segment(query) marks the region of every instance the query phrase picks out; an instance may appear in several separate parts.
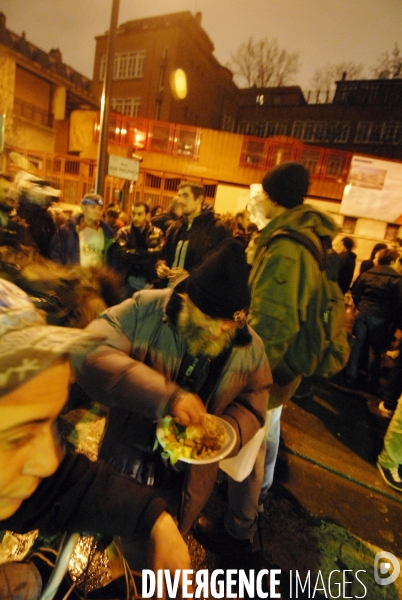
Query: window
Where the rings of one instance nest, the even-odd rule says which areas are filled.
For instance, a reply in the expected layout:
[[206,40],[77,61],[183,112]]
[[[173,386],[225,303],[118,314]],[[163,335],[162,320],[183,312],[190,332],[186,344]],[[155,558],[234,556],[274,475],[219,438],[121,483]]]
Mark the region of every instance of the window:
[[256,103],[260,105],[263,105],[264,103],[264,95],[262,94],[258,94],[256,97]]
[[338,143],[344,143],[348,140],[350,128],[350,122],[345,122],[309,121],[305,122],[301,121],[295,121],[293,125],[292,136],[306,142],[325,143],[329,143],[333,142]]
[[247,138],[244,142],[241,160],[241,164],[247,166],[258,167],[264,165],[264,141],[258,141],[250,139],[248,141]]
[[164,123],[159,121],[157,122],[150,123],[149,128],[149,132],[147,150],[158,152],[167,153],[171,153],[172,149],[173,141],[173,133],[174,125],[170,123]]
[[135,97],[131,98],[112,98],[111,102],[112,110],[113,110],[123,115],[137,117],[139,112],[141,101],[141,97]]
[[201,134],[201,130],[197,128],[178,125],[176,127],[175,134],[173,152],[175,154],[179,154],[185,156],[190,156],[193,158],[197,158],[199,149]]
[[354,233],[357,221],[357,218],[353,217],[345,216],[343,221],[342,228],[341,227],[342,233],[354,234],[352,233]]
[[[119,53],[116,53],[114,57],[113,70],[113,79],[116,80],[142,78],[144,75],[145,58],[146,54],[145,50],[139,50],[139,51]],[[100,80],[103,80],[105,76],[106,66],[106,55],[101,57],[100,68]]]
[[384,240],[389,241],[391,241],[398,237],[399,228],[400,226],[396,224],[392,224],[388,223],[386,229]]
[[340,154],[331,153],[328,157],[324,175],[327,177],[338,178],[342,177],[342,175],[346,166],[346,157]]
[[161,188],[162,178],[148,173],[146,173],[146,178],[145,185],[148,187],[159,189]]
[[280,135],[286,135],[287,127],[287,121],[271,121],[255,122],[241,121],[238,128],[238,132],[246,135],[250,135],[258,137],[268,137]]
[[232,115],[224,114],[222,120],[221,130],[224,131],[232,132],[234,131],[235,121],[234,117]]
[[400,144],[402,141],[402,122],[382,122],[360,121],[357,126],[356,134],[354,139],[355,143],[371,143],[375,144],[378,143],[385,144],[383,143]]

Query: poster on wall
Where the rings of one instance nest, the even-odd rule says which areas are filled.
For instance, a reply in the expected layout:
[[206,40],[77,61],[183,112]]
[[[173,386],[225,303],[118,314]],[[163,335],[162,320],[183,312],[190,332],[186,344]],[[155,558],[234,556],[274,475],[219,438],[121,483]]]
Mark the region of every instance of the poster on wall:
[[340,209],[340,213],[344,215],[384,221],[390,223],[402,224],[402,164],[395,162],[360,156],[353,156],[350,167],[347,182],[345,187]]

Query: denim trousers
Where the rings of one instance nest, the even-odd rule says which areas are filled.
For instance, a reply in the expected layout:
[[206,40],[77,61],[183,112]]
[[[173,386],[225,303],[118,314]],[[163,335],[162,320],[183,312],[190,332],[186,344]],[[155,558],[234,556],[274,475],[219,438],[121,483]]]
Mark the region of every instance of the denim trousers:
[[397,468],[402,464],[402,401],[399,401],[393,416],[390,422],[385,435],[383,448],[378,458],[379,463],[386,469]]
[[259,503],[262,504],[266,498],[268,491],[272,485],[279,446],[280,438],[280,421],[283,403],[289,400],[293,396],[300,384],[302,379],[302,375],[298,375],[295,379],[284,385],[278,385],[275,381],[270,391],[270,401],[279,405],[272,409],[268,409],[266,417],[266,449],[264,469],[264,475],[260,494]]

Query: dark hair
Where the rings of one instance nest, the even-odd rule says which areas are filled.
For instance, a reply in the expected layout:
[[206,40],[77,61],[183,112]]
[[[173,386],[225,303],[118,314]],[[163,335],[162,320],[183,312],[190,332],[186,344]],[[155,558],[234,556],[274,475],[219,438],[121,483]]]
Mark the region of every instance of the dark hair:
[[388,265],[393,262],[397,260],[399,256],[399,252],[397,250],[387,249],[383,249],[380,253],[378,259],[378,264],[383,265]]
[[157,210],[160,209],[163,211],[163,206],[159,205],[155,205],[155,207],[154,205],[150,211],[151,213],[151,217],[154,217]]
[[120,212],[114,205],[110,205],[107,209],[105,214],[108,215],[112,216],[117,218],[119,216],[119,212]]
[[258,230],[258,226],[254,223],[250,223],[247,227],[247,232],[250,233],[257,232]]
[[350,251],[355,247],[355,242],[352,238],[348,237],[345,237],[341,240],[345,248]]
[[147,215],[150,211],[149,205],[145,202],[141,201],[137,201],[133,203],[131,207],[131,211],[134,207],[137,207],[144,206],[145,210],[145,212]]
[[205,187],[201,184],[197,182],[184,181],[183,180],[178,187],[178,189],[181,189],[185,187],[190,187],[194,196],[195,199],[197,199],[201,196],[205,197]]
[[370,257],[371,260],[373,260],[375,256],[380,250],[387,249],[387,245],[384,243],[378,243],[376,244],[375,244],[372,250]]
[[13,177],[9,174],[5,172],[0,172],[0,179],[2,179],[6,180],[11,183],[12,181],[13,183]]

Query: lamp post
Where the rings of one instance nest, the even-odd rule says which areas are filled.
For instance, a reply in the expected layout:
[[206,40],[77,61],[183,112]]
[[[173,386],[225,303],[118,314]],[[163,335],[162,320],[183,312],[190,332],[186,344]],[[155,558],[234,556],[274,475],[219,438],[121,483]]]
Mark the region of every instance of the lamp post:
[[95,186],[95,191],[102,196],[104,195],[104,185],[108,167],[108,158],[107,151],[110,105],[110,98],[112,85],[116,35],[117,30],[119,7],[120,0],[113,0],[111,15],[107,49],[105,75],[101,102],[100,123],[100,128],[98,152],[97,163],[97,172]]

